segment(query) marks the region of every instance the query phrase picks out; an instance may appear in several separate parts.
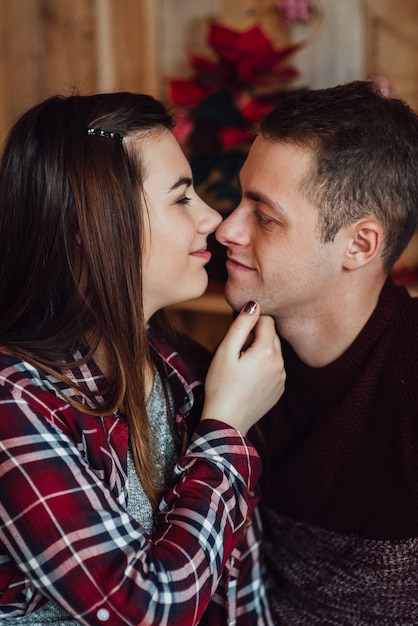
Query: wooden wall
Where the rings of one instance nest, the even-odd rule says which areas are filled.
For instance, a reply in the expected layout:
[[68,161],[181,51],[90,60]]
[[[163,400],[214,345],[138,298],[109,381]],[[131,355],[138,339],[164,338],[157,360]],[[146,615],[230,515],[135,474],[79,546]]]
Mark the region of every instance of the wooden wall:
[[418,112],[418,0],[366,0],[365,6],[366,26],[364,37],[366,43],[367,67],[369,73],[375,71],[383,71],[393,84],[397,93],[404,99]]
[[15,118],[24,110],[39,100],[56,93],[128,90],[148,92],[164,98],[167,75],[188,73],[186,48],[204,48],[205,29],[209,18],[219,19],[235,28],[245,28],[255,22],[261,24],[278,46],[291,38],[306,41],[306,48],[293,59],[303,70],[303,81],[307,86],[316,87],[364,77],[380,69],[385,72],[398,89],[400,95],[418,109],[418,0],[316,0],[316,17],[310,25],[287,28],[274,9],[272,0],[0,0],[0,142]]
[[[187,23],[187,15],[190,11],[190,0],[185,4],[178,0],[0,0],[0,142],[18,115],[33,104],[55,93],[61,93],[127,90],[147,92],[157,96],[164,94],[165,69],[161,64],[166,48],[162,32],[180,33],[180,42],[170,40],[168,55],[172,53],[173,45],[182,48],[186,45],[181,28]],[[254,11],[255,6],[261,7],[265,0],[227,0],[223,2],[199,0],[197,13],[210,15],[217,14],[222,18],[226,15],[233,23],[235,14],[238,27],[246,22],[242,16],[258,18],[260,11]],[[182,3],[182,12],[177,10]]]
[[100,91],[129,89],[157,93],[157,81],[154,3],[150,0],[0,0],[0,141],[4,138],[6,131],[21,112],[40,100],[56,93],[89,93]]

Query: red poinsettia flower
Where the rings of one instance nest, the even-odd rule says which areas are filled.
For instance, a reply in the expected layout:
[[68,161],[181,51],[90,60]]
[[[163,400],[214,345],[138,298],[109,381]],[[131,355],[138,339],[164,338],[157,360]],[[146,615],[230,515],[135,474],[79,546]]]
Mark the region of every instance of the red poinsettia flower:
[[244,120],[251,124],[255,123],[259,120],[269,111],[273,108],[273,104],[270,100],[266,99],[252,99],[247,102],[241,109],[241,114]]
[[202,82],[211,82],[214,80],[219,80],[224,81],[228,74],[228,68],[217,61],[211,60],[201,55],[190,53],[189,58],[190,62],[196,74],[196,78]]
[[169,94],[171,101],[175,104],[182,106],[196,106],[213,91],[213,87],[207,87],[203,86],[196,81],[191,79],[174,79],[170,81],[169,90]]
[[258,26],[254,26],[247,30],[242,32],[234,30],[217,23],[212,23],[209,34],[209,43],[220,58],[219,66],[229,69],[229,74],[235,74],[236,81],[246,84],[262,84],[265,80],[266,75],[280,76],[282,63],[299,48],[301,44],[292,44],[281,49],[277,50],[273,47],[272,42]]
[[190,79],[174,79],[170,81],[170,98],[174,104],[192,107],[197,105],[211,93],[217,90],[225,88],[233,92],[238,99],[243,90],[248,90],[252,92],[270,85],[277,91],[278,83],[288,82],[297,78],[298,72],[296,68],[285,64],[289,57],[302,47],[300,43],[292,44],[276,50],[271,41],[258,26],[254,26],[244,31],[238,31],[214,22],[209,29],[208,42],[218,58],[214,60],[199,54],[191,53],[189,57],[191,65],[194,71],[194,76]]
[[253,134],[249,131],[238,127],[225,127],[220,129],[219,134],[222,147],[227,150],[233,148],[246,142],[250,140]]
[[190,136],[193,131],[195,125],[195,121],[186,111],[182,111],[177,114],[175,119],[176,123],[172,131],[177,140],[181,146],[186,144]]

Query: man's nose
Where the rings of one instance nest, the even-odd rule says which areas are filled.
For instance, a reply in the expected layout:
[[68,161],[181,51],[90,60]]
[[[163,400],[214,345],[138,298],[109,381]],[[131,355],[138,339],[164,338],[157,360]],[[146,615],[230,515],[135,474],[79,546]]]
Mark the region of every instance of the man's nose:
[[248,232],[244,225],[244,221],[240,215],[239,209],[235,209],[228,217],[226,217],[216,230],[216,238],[221,245],[227,246],[233,243],[238,244],[244,244],[246,238],[248,238]]

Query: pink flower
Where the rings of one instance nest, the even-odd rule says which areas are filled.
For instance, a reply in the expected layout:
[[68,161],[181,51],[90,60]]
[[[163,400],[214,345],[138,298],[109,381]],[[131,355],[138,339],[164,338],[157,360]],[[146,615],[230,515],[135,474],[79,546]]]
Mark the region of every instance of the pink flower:
[[376,89],[381,92],[383,96],[390,97],[396,94],[396,89],[394,83],[391,83],[382,71],[377,71],[371,78],[373,82]]
[[276,6],[283,14],[288,24],[296,22],[308,22],[311,17],[312,8],[314,4],[315,0],[276,0]]

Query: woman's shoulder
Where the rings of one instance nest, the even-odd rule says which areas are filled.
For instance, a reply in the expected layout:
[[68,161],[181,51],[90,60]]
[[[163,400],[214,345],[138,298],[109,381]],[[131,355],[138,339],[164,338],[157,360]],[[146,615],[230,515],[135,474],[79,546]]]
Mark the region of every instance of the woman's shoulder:
[[52,421],[55,421],[56,413],[63,411],[68,404],[45,374],[40,371],[35,365],[7,351],[0,349],[0,410],[3,417],[8,416],[14,419],[3,419],[2,424],[1,437],[6,436],[6,433],[26,433],[28,429],[34,428],[40,414]]
[[33,364],[13,354],[0,350],[0,404],[3,415],[7,409],[14,413],[20,413],[22,409],[27,417],[33,412],[51,416],[57,412],[61,412],[68,406],[68,402],[60,392],[60,386],[59,381],[44,373]]
[[14,385],[20,381],[25,380],[32,381],[37,384],[41,384],[46,378],[34,365],[18,356],[0,347],[0,386],[7,386]]
[[42,401],[48,404],[47,399],[51,397],[51,401],[55,406],[57,399],[60,403],[65,401],[61,394],[67,390],[68,385],[64,384],[52,375],[44,372],[33,363],[0,347],[0,398],[15,397],[23,398],[30,404],[37,403],[42,396]]

